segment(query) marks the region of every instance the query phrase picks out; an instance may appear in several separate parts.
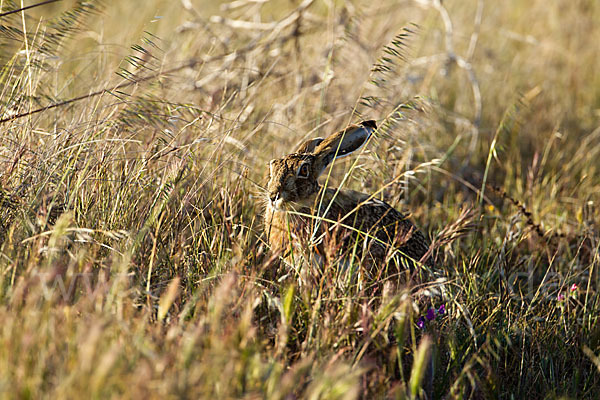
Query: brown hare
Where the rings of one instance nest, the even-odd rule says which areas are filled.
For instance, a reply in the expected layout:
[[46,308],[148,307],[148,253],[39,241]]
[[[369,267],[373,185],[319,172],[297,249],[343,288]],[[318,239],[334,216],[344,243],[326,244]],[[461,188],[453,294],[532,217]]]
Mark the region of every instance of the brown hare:
[[295,152],[270,162],[270,175],[267,188],[268,196],[264,222],[269,243],[274,251],[279,252],[288,259],[297,249],[306,250],[307,246],[320,257],[324,256],[323,241],[333,239],[334,247],[340,251],[340,256],[346,258],[354,256],[367,263],[369,269],[389,263],[392,259],[400,262],[405,266],[418,265],[430,246],[423,234],[401,213],[388,204],[369,195],[353,191],[320,187],[318,178],[334,159],[346,156],[362,147],[377,128],[375,121],[369,120],[351,126],[324,139],[320,138],[310,139],[300,145]]

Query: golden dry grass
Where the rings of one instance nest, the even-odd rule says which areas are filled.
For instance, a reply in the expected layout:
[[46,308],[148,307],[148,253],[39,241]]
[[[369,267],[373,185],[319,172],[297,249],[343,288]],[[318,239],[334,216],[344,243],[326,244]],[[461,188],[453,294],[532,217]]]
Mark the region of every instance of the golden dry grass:
[[[148,0],[144,2],[59,2],[0,17],[0,322],[0,393],[7,398],[205,398],[556,398],[596,398],[600,382],[599,268],[600,108],[600,5],[596,0],[518,1],[387,1],[221,2]],[[361,118],[376,119],[383,127],[375,141],[357,157],[336,164],[333,183],[373,194],[406,212],[433,238],[437,261],[433,269],[422,269],[411,285],[399,287],[392,280],[342,282],[335,262],[314,271],[301,256],[293,266],[282,265],[266,246],[261,220],[266,164],[307,137],[327,134]],[[446,311],[419,328],[419,318],[444,304]],[[0,1],[0,13],[33,3]]]

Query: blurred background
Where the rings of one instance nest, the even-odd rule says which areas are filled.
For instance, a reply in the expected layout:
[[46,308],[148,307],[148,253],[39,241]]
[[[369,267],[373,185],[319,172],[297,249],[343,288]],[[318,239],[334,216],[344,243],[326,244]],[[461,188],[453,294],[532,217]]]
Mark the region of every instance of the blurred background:
[[[0,315],[4,327],[0,332],[0,392],[18,397],[142,396],[189,395],[346,398],[394,395],[439,398],[537,398],[562,395],[593,398],[599,381],[598,211],[600,183],[600,4],[597,0],[411,1],[260,0],[30,1],[0,0]],[[390,297],[372,295],[369,282],[339,287],[333,271],[322,271],[324,277],[306,280],[298,271],[282,268],[266,246],[261,219],[268,160],[283,156],[308,137],[324,136],[361,119],[376,119],[380,127],[374,141],[356,157],[336,162],[333,183],[377,195],[410,216],[433,241],[438,263],[415,284]],[[448,311],[440,322],[422,331],[413,324],[424,311],[442,303]]]

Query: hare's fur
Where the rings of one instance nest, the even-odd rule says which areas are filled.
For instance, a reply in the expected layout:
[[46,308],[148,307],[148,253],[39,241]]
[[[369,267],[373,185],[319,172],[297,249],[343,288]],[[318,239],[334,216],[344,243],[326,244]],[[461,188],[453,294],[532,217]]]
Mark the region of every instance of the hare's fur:
[[386,203],[359,192],[329,188],[322,189],[317,180],[319,176],[334,159],[350,154],[364,145],[372,133],[377,129],[374,121],[365,121],[357,125],[353,125],[324,139],[319,138],[306,141],[295,152],[280,159],[272,160],[270,164],[270,174],[267,190],[269,195],[265,215],[265,227],[272,249],[286,255],[292,247],[301,248],[311,245],[317,253],[321,252],[320,245],[325,237],[331,239],[345,256],[355,254],[377,264],[395,257],[415,264],[422,260],[429,247],[428,241],[406,216]]

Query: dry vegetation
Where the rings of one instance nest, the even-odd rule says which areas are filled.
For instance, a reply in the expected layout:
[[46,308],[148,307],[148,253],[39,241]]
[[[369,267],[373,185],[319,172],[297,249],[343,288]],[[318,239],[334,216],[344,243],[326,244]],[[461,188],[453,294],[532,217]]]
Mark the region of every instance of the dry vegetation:
[[[599,199],[600,187],[600,4],[596,0],[418,1],[196,1],[64,1],[0,16],[0,392],[2,398],[382,398],[596,398],[600,385]],[[376,119],[382,127],[375,141],[356,158],[338,163],[332,178],[336,184],[371,193],[412,214],[412,219],[434,240],[435,266],[418,271],[408,285],[398,285],[393,276],[346,282],[334,262],[313,270],[306,259],[284,266],[266,245],[261,223],[266,164],[309,136],[325,135],[362,118]],[[0,0],[0,14],[35,3]],[[428,309],[447,311],[424,321]]]

